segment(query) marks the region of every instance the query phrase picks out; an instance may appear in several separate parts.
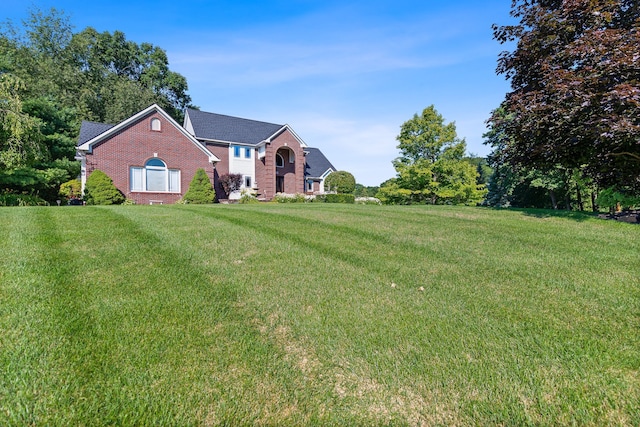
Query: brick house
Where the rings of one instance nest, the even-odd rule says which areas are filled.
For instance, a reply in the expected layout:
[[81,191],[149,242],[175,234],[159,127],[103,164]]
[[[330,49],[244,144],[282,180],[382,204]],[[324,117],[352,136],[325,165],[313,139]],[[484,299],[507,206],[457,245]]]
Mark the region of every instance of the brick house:
[[111,177],[116,187],[128,198],[139,204],[174,203],[182,198],[198,168],[204,168],[216,190],[216,200],[239,198],[240,191],[226,195],[219,182],[221,176],[231,173],[243,175],[242,189],[251,189],[261,200],[270,200],[278,193],[324,193],[324,178],[335,169],[318,149],[308,147],[288,125],[281,125],[186,109],[184,127],[177,123],[157,105],[153,105],[116,125],[111,125],[86,121],[82,123],[77,148],[82,167],[81,177],[83,186],[93,170],[99,169]]

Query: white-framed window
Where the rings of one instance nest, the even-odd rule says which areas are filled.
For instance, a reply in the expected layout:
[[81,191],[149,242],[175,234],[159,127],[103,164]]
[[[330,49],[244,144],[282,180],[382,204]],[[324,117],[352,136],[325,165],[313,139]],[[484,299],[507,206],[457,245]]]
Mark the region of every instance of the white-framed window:
[[150,124],[152,132],[153,131],[161,131],[161,121],[157,118],[152,118]]
[[235,146],[233,147],[234,151],[234,157],[239,158],[240,156],[240,151],[241,147],[239,146]]
[[251,153],[252,149],[250,148],[245,148],[245,153],[244,157],[248,159],[252,158],[251,157]]
[[245,188],[252,188],[252,177],[250,176],[245,176],[244,178],[244,182]]
[[165,192],[180,193],[180,170],[176,169],[168,169],[165,163],[161,159],[153,158],[146,162],[144,167],[130,167],[130,191]]
[[313,190],[313,185],[314,181],[310,179],[308,180],[307,181],[307,190],[308,192],[312,192]]
[[276,167],[280,168],[284,167],[284,158],[278,153],[276,153]]

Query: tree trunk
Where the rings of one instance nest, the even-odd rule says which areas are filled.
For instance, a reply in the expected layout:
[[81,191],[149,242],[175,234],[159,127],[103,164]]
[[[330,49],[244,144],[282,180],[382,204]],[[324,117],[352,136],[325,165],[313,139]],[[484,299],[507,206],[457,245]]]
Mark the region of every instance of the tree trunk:
[[579,184],[576,184],[576,191],[577,201],[579,209],[581,212],[584,211],[584,202],[583,202],[580,188]]
[[554,191],[550,189],[549,191],[549,195],[551,200],[552,205],[554,210],[557,210],[558,208],[556,196]]
[[591,192],[592,210],[594,212],[598,212],[599,210],[599,208],[596,203],[597,197],[595,191],[593,191]]

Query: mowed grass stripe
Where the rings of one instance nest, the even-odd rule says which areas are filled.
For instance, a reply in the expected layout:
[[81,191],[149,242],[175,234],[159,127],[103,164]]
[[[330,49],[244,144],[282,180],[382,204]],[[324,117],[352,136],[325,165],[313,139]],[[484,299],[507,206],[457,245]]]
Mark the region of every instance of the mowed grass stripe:
[[[184,408],[180,419],[198,423],[247,424],[261,423],[276,424],[282,422],[283,415],[297,422],[307,422],[323,413],[320,400],[311,408],[297,406],[301,393],[309,401],[314,401],[317,395],[326,400],[327,388],[321,382],[304,385],[307,381],[296,360],[289,359],[285,351],[265,334],[253,311],[247,310],[242,296],[245,291],[243,274],[237,274],[234,250],[226,254],[224,250],[234,246],[227,243],[240,236],[246,236],[246,230],[226,228],[221,234],[218,221],[197,221],[173,209],[137,209],[122,210],[116,208],[106,208],[117,223],[131,225],[126,232],[136,240],[154,241],[152,252],[162,255],[162,261],[152,263],[157,267],[161,266],[159,275],[166,279],[146,284],[140,278],[131,281],[143,287],[165,287],[161,299],[176,298],[178,302],[171,309],[170,327],[185,329],[178,342],[163,344],[173,352],[177,364],[169,368],[179,370],[173,381],[181,397],[191,395],[191,406]],[[149,312],[158,311],[151,302]],[[163,377],[166,373],[160,370],[159,375]]]
[[[142,206],[66,209],[50,209],[55,230],[44,230],[42,241],[57,241],[58,261],[67,265],[56,273],[82,271],[70,286],[80,290],[75,307],[95,325],[79,331],[65,357],[102,354],[110,348],[114,357],[85,365],[96,372],[95,382],[87,375],[63,393],[48,392],[54,402],[77,396],[92,401],[48,420],[79,420],[82,413],[101,423],[95,395],[111,395],[109,408],[125,407],[123,416],[104,417],[112,423],[199,424],[573,424],[638,424],[639,357],[640,298],[637,279],[640,267],[630,261],[638,250],[638,230],[632,226],[531,213],[493,211],[472,208],[293,205],[219,206]],[[28,238],[21,244],[7,244],[11,259],[3,263],[17,269],[26,249],[40,246]],[[30,300],[14,293],[8,312]],[[15,235],[28,234],[33,224],[22,220]],[[8,361],[20,360],[17,353],[0,351]],[[37,378],[17,375],[35,389]],[[85,367],[77,362],[59,377]],[[72,331],[79,323],[70,316],[66,329]],[[46,272],[36,269],[29,273],[33,280]],[[128,405],[119,389],[134,397]],[[28,339],[26,344],[38,348],[38,340]]]
[[34,259],[41,246],[37,240],[39,225],[36,215],[38,211],[34,209],[29,215],[23,210],[8,210],[4,212],[0,224],[1,237],[0,244],[1,251],[0,264],[1,269],[0,294],[0,416],[4,424],[11,425],[36,424],[42,414],[53,411],[57,408],[57,400],[52,398],[51,390],[59,389],[61,383],[47,374],[55,369],[56,362],[55,356],[61,343],[57,342],[57,334],[48,328],[45,320],[50,314],[49,300],[50,288],[43,278],[39,266]]
[[[286,369],[273,369],[281,375],[270,379],[271,367],[285,364],[274,350],[232,307],[236,300],[234,290],[222,281],[212,282],[208,276],[197,269],[190,269],[189,260],[165,245],[154,236],[143,232],[134,224],[108,210],[90,209],[91,217],[82,218],[86,227],[79,241],[69,240],[62,242],[56,232],[58,222],[48,215],[51,211],[40,211],[37,226],[30,229],[39,244],[33,248],[37,254],[30,264],[39,278],[39,293],[47,295],[48,310],[37,320],[46,326],[29,344],[47,346],[42,339],[60,343],[53,365],[40,372],[47,381],[43,389],[52,390],[51,399],[40,411],[35,407],[16,417],[17,425],[29,420],[22,415],[31,416],[35,424],[62,423],[82,424],[90,420],[92,424],[179,424],[203,422],[214,409],[232,405],[233,412],[219,411],[218,419],[243,420],[247,423],[264,416],[260,403],[278,402],[277,392],[289,388]],[[268,395],[252,395],[241,386],[254,380],[271,389]],[[73,248],[77,242],[89,259],[78,258],[79,253],[65,252],[65,248]],[[247,398],[244,406],[234,403],[241,395]],[[69,230],[74,224],[68,223],[62,228]],[[77,266],[85,264],[82,273]]]
[[[371,323],[377,329],[369,331],[362,321],[349,316],[341,326],[349,330],[349,324],[359,326],[359,332],[353,329],[347,334],[356,348],[362,348],[368,363],[383,366],[404,365],[392,349],[415,346],[417,352],[440,355],[448,353],[454,358],[463,354],[470,359],[486,360],[475,374],[481,390],[494,374],[493,365],[512,370],[512,378],[522,378],[523,390],[521,400],[546,407],[545,400],[534,390],[549,387],[546,370],[539,371],[540,365],[572,367],[575,375],[607,369],[598,358],[617,353],[615,342],[594,333],[594,322],[617,323],[625,317],[599,304],[592,304],[587,295],[596,291],[581,283],[571,286],[559,286],[553,272],[566,269],[564,256],[544,254],[548,260],[540,260],[536,251],[532,252],[529,264],[547,263],[545,271],[525,267],[528,260],[511,256],[509,242],[492,242],[502,236],[495,232],[487,244],[498,244],[497,250],[488,256],[504,257],[515,274],[510,277],[508,269],[486,270],[475,260],[459,265],[451,275],[445,272],[439,277],[432,277],[422,306],[414,294],[405,293],[405,304],[377,304],[370,309],[378,309],[377,322]],[[291,214],[279,215],[279,209],[271,208],[264,211],[253,207],[233,207],[229,209],[203,211],[219,218],[231,218],[234,222],[273,235],[279,235],[302,246],[304,237],[317,238],[315,245],[322,245],[319,255],[330,253],[331,248],[331,225],[319,220],[314,211],[292,210],[287,212],[302,213],[303,221],[291,221]],[[369,283],[361,284],[360,278],[370,278],[366,271],[360,271],[357,279],[343,278],[346,290],[344,298],[357,308],[367,303],[353,298]],[[412,243],[393,260],[396,268],[406,272],[414,264],[423,265],[424,261]],[[373,258],[384,249],[357,237],[362,233],[355,233],[352,243],[336,237],[338,253],[355,241],[362,254]],[[464,377],[469,371],[456,372],[463,367],[453,364],[454,370],[442,369],[443,382],[459,376],[461,383],[469,383],[475,376]],[[546,240],[547,252],[563,252],[563,237],[557,240],[543,237],[557,231],[552,227],[541,239]],[[597,397],[581,390],[582,404],[598,405]],[[522,233],[532,235],[545,221],[533,217],[536,222]],[[442,217],[440,223],[433,226],[448,225],[463,236],[455,222]],[[425,334],[420,321],[411,322],[417,308],[427,327],[429,334]],[[393,222],[400,234],[407,235],[403,222]],[[522,357],[522,351],[527,355],[515,369],[511,358]],[[417,373],[420,369],[408,369],[404,375],[408,378]],[[412,344],[397,337],[420,337]],[[349,263],[350,257],[342,255],[335,261]],[[572,223],[567,223],[566,237],[571,235]],[[367,295],[379,303],[381,299],[372,292]],[[324,230],[323,236],[314,235],[314,230]],[[631,325],[627,318],[623,325],[627,331]],[[409,223],[412,217],[407,213],[404,223]],[[414,234],[413,240],[419,241],[423,236]],[[463,240],[455,245],[474,244]],[[379,350],[372,353],[367,349],[375,347]],[[355,267],[360,268],[364,263],[356,262]],[[494,260],[496,266],[505,259]],[[606,279],[606,272],[601,271],[600,276]],[[381,356],[386,347],[390,353]],[[336,306],[348,309],[337,301]],[[378,269],[386,263],[381,259]],[[443,346],[438,340],[449,342]],[[583,255],[585,264],[590,259]],[[337,226],[341,232],[349,231]],[[427,234],[435,230],[425,229]],[[380,221],[387,219],[381,214]],[[476,211],[481,218],[484,213]]]

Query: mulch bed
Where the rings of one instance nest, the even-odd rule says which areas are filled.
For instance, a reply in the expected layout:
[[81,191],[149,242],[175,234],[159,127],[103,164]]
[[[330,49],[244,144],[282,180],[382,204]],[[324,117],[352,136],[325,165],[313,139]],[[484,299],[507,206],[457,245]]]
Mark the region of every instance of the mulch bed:
[[621,221],[629,223],[640,224],[640,210],[636,210],[634,211],[626,211],[617,213],[612,215],[610,214],[600,214],[598,218]]

